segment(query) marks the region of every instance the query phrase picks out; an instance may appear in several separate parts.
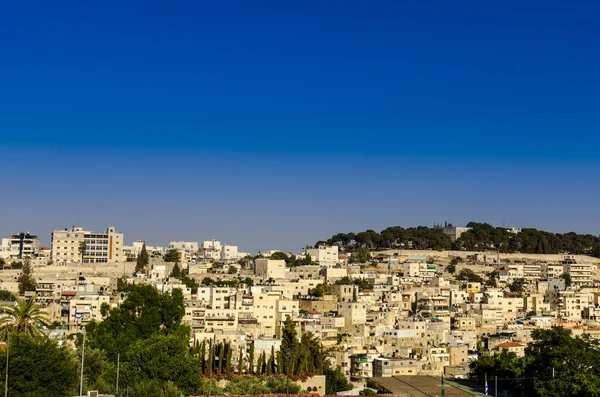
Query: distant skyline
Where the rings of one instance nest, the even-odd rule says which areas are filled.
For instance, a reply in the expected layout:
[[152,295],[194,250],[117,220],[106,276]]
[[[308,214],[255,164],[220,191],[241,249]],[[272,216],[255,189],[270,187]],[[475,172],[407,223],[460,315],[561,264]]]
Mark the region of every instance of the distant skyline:
[[97,232],[111,225],[125,234],[126,243],[141,239],[157,246],[171,241],[217,239],[246,251],[277,249],[295,251],[335,233],[449,222],[459,226],[471,221],[563,232],[600,234],[600,155],[600,27],[596,21],[600,4],[588,2],[517,2],[491,3],[314,1],[300,2],[105,2],[101,4],[32,2],[4,4],[0,13],[0,30],[3,40],[0,68],[0,209],[0,236],[29,230],[49,245],[51,230],[78,225]]

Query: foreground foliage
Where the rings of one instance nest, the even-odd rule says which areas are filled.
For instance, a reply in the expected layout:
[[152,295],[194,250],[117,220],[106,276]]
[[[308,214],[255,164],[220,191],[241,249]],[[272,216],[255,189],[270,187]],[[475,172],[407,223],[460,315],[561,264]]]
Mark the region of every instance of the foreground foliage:
[[[9,356],[9,380],[8,395],[12,397],[45,397],[72,396],[76,394],[77,376],[77,357],[65,347],[59,346],[56,342],[43,337],[36,337],[23,334],[19,335],[11,335]],[[6,369],[6,359],[7,351],[0,351],[0,371],[4,376]],[[4,377],[3,375],[0,389],[4,390]]]
[[496,355],[486,354],[471,364],[471,378],[481,382],[487,373],[488,379],[493,379],[496,375],[499,380],[499,390],[505,390],[516,396],[548,397],[553,396],[576,397],[600,397],[600,342],[585,335],[581,337],[572,337],[571,332],[562,328],[556,328],[549,330],[534,330],[532,334],[533,340],[526,349],[526,357],[518,358],[516,354],[505,351]]

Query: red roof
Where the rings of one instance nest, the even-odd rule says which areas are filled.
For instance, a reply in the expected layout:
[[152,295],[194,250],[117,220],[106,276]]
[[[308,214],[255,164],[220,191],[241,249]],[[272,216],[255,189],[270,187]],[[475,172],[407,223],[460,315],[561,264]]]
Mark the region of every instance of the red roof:
[[525,345],[519,343],[513,342],[506,342],[502,343],[495,346],[501,348],[520,347],[525,347]]
[[68,296],[74,296],[78,293],[75,291],[62,291],[61,295]]

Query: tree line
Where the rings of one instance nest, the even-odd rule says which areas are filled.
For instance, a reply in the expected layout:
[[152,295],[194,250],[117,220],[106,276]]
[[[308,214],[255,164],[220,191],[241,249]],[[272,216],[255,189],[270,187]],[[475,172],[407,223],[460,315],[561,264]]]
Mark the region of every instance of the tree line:
[[389,227],[379,232],[368,230],[358,233],[339,233],[326,240],[318,241],[315,246],[324,245],[339,245],[344,251],[353,252],[360,248],[375,249],[384,249],[397,248],[421,250],[455,250],[478,251],[496,251],[504,253],[556,254],[590,255],[600,258],[600,237],[589,234],[579,234],[572,232],[561,234],[544,231],[532,228],[524,228],[519,233],[515,233],[503,227],[495,227],[487,223],[470,222],[467,226],[472,229],[463,233],[456,241],[452,242],[449,236],[443,233],[443,228],[440,224],[433,227],[422,226],[405,228],[398,226]]

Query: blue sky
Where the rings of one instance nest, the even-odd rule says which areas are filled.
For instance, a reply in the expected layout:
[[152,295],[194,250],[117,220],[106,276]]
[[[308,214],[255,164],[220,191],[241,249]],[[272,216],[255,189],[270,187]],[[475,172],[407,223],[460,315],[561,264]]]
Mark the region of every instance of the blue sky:
[[446,2],[440,1],[168,2],[31,2],[0,5],[0,164],[2,171],[0,235],[26,230],[39,234],[47,244],[51,229],[80,225],[97,231],[114,224],[129,241],[143,239],[153,244],[216,238],[245,250],[298,249],[334,233],[448,221],[461,225],[471,220],[526,227],[598,234],[600,118],[600,27],[595,19],[600,10],[598,2]]

